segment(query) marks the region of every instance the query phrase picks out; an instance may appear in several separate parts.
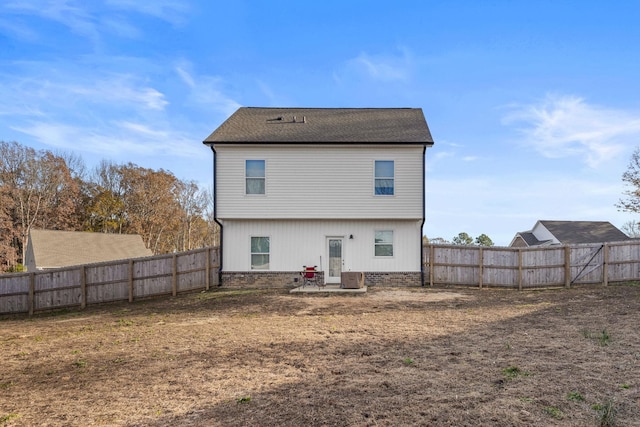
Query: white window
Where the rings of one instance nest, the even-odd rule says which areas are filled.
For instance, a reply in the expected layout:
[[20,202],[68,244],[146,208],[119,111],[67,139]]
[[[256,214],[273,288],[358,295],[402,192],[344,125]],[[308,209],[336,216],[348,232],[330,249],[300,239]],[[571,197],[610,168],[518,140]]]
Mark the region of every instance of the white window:
[[379,231],[375,231],[375,248],[374,252],[376,257],[389,257],[393,256],[393,231],[389,230],[381,230]]
[[270,246],[270,237],[251,237],[251,269],[265,270],[269,270]]
[[394,195],[394,160],[376,160],[374,167],[374,195]]
[[247,195],[256,194],[265,194],[266,180],[266,175],[265,160],[246,160],[245,169],[245,177],[246,183],[245,190]]

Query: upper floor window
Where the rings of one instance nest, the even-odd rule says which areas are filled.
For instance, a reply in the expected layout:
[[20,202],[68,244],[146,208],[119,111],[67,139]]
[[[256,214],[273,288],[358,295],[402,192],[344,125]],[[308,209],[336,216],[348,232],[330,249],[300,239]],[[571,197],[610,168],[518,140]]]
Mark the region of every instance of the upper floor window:
[[375,231],[375,251],[374,249],[375,256],[386,256],[388,257],[393,256],[393,230],[382,230],[380,231]]
[[245,169],[245,179],[246,181],[245,194],[265,194],[265,183],[266,179],[265,168],[265,160],[246,160]]
[[394,160],[376,160],[374,167],[375,173],[374,184],[374,195],[394,195],[394,189],[395,185],[394,180]]

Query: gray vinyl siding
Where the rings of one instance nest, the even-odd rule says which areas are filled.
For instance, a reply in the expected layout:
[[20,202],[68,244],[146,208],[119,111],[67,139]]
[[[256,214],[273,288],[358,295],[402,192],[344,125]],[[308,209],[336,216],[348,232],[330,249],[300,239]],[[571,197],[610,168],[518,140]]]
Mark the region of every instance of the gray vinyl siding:
[[[221,219],[248,219],[252,218],[273,219],[364,219],[381,218],[414,219],[422,218],[423,147],[415,145],[372,146],[282,145],[250,145],[236,146],[216,144],[217,217]],[[374,196],[374,160],[393,160],[395,169],[395,194],[391,196]],[[266,160],[266,195],[245,195],[245,163],[247,159]]]

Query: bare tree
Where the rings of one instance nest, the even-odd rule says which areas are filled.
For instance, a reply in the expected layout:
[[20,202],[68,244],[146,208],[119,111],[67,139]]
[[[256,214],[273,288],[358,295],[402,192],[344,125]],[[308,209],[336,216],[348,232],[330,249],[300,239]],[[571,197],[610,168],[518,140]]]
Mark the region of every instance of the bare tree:
[[94,170],[92,175],[91,182],[87,184],[85,208],[85,228],[90,231],[97,231],[105,233],[123,233],[123,229],[126,225],[125,190],[123,183],[123,171],[122,167],[110,162],[102,160]]
[[628,237],[635,238],[640,238],[640,223],[634,220],[626,222],[621,228],[621,232],[622,230]]
[[73,178],[64,158],[56,156],[49,152],[44,152],[40,154],[38,163],[39,175],[46,184],[42,186],[43,192],[44,209],[40,218],[36,218],[36,224],[43,229],[74,230],[80,230],[81,226],[81,220],[78,215],[77,206],[80,201],[80,194],[79,183]]
[[193,180],[188,182],[178,182],[176,188],[177,192],[176,194],[180,209],[180,226],[176,240],[176,249],[182,251],[204,246],[204,238],[206,235],[206,224],[204,224],[203,216],[208,204],[208,197],[207,193],[200,190]]
[[15,266],[26,248],[30,229],[34,227],[51,229],[140,234],[148,247],[155,253],[164,253],[213,245],[219,240],[219,230],[213,218],[211,191],[200,190],[194,181],[181,182],[171,172],[143,168],[131,163],[120,165],[103,160],[89,177],[81,158],[71,153],[54,154],[49,151],[37,151],[14,142],[0,142],[0,270]]
[[12,270],[16,268],[17,262],[17,254],[14,242],[17,238],[13,224],[11,212],[12,201],[8,191],[8,188],[0,184],[0,272]]
[[622,181],[625,182],[628,188],[624,193],[627,197],[625,200],[621,199],[618,204],[616,204],[619,210],[630,212],[640,212],[640,148],[638,146],[632,154],[627,170],[622,174]]
[[444,245],[447,244],[451,244],[451,242],[450,242],[445,239],[441,237],[438,237],[431,239],[427,242],[430,244],[440,244]]
[[173,248],[169,236],[179,222],[180,207],[177,201],[178,181],[172,173],[162,170],[156,171],[139,167],[132,164],[123,165],[122,183],[125,189],[124,196],[124,205],[130,232],[140,234],[147,245],[154,253],[164,253],[171,252]]
[[47,151],[37,151],[14,142],[10,143],[0,142],[0,184],[4,189],[5,198],[10,201],[10,212],[14,233],[18,238],[18,244],[13,245],[20,255],[26,247],[30,229],[35,226],[45,228],[68,229],[75,229],[78,225],[78,220],[74,214],[75,210],[74,201],[78,193],[78,189],[72,178],[63,158],[58,157]]

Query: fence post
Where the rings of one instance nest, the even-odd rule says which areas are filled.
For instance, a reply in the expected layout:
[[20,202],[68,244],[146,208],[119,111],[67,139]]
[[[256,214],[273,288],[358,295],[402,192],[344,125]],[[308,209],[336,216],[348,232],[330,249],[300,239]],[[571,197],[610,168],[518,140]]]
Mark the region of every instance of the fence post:
[[29,316],[32,316],[34,314],[35,298],[35,273],[31,272],[29,276],[29,285],[28,304]]
[[481,246],[479,249],[479,256],[478,254],[479,260],[479,288],[482,289],[483,285],[483,249]]
[[518,248],[518,290],[522,292],[523,284],[523,252],[522,248]]
[[211,264],[210,260],[211,256],[211,248],[207,247],[205,250],[206,261],[205,266],[205,270],[206,274],[205,279],[205,290],[209,291],[210,287],[210,276]]
[[173,256],[172,277],[172,296],[176,297],[177,293],[177,256],[174,252]]
[[81,276],[81,281],[80,285],[81,289],[81,309],[85,309],[86,307],[87,298],[86,287],[86,273],[85,269],[86,269],[85,265],[82,265],[81,268],[80,272]]
[[430,287],[433,287],[434,283],[434,265],[435,249],[435,245],[430,245],[429,263]]
[[608,286],[608,274],[609,252],[609,247],[608,243],[605,243],[603,249],[604,250],[603,257],[603,284],[604,286]]
[[571,248],[568,244],[567,246],[566,244],[564,254],[565,252],[565,273],[564,271],[565,279],[565,287],[569,289],[571,282]]
[[129,272],[128,270],[129,275],[128,279],[129,283],[129,302],[133,302],[134,296],[134,280],[133,267],[134,263],[133,259],[130,259],[129,262]]

